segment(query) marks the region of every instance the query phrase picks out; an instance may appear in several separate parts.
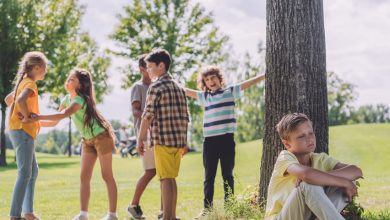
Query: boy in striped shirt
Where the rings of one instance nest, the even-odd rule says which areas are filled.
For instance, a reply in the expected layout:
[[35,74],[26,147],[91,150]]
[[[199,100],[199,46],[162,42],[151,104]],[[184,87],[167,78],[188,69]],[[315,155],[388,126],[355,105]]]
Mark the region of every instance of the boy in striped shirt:
[[221,162],[221,167],[224,186],[224,198],[226,203],[229,193],[234,193],[234,183],[233,172],[235,157],[235,148],[234,133],[236,129],[235,108],[235,100],[241,97],[241,91],[265,79],[265,75],[259,75],[241,83],[231,86],[225,88],[223,77],[219,68],[214,66],[209,66],[200,72],[198,79],[198,88],[203,91],[194,90],[186,88],[186,95],[197,100],[200,105],[204,107],[204,114],[203,131],[204,135],[203,152],[203,162],[205,170],[204,191],[204,208],[198,217],[202,217],[206,215],[208,210],[213,207],[214,182],[219,159]]

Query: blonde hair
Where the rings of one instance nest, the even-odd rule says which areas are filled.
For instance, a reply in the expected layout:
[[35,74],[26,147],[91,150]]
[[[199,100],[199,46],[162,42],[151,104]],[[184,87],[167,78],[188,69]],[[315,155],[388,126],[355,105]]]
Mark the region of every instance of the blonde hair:
[[305,122],[310,122],[311,124],[311,120],[305,114],[301,113],[291,113],[284,116],[283,117],[276,126],[276,129],[281,139],[286,140],[289,138],[290,133],[294,131],[299,125]]
[[220,81],[222,88],[224,85],[224,78],[219,67],[215,66],[208,66],[204,68],[199,72],[197,81],[198,89],[202,90],[203,91],[209,91],[204,80],[207,76],[214,75],[216,75]]
[[14,80],[14,100],[11,106],[10,116],[11,116],[14,106],[16,99],[16,94],[18,87],[25,76],[27,73],[27,75],[31,73],[31,72],[35,66],[46,66],[48,62],[47,58],[46,57],[42,52],[36,51],[33,51],[25,53],[23,57],[19,63],[19,68]]

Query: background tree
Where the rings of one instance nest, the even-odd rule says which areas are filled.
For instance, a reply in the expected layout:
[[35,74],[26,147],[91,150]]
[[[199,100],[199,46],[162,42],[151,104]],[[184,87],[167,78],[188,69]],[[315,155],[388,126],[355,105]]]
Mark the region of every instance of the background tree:
[[279,0],[267,0],[266,5],[267,32],[266,39],[266,65],[265,98],[265,130],[261,163],[261,171],[259,189],[259,200],[266,199],[268,185],[276,159],[283,146],[275,129],[275,125],[285,113],[296,112],[306,113],[312,119],[317,141],[317,152],[328,152],[327,88],[326,83],[326,59],[323,8],[322,0],[309,1]]
[[351,116],[350,123],[389,123],[390,121],[390,107],[384,104],[378,104],[376,105],[366,105],[360,106],[357,110],[352,112]]
[[[229,56],[227,43],[229,38],[222,34],[216,26],[211,13],[207,12],[199,3],[192,3],[188,0],[176,0],[172,1],[158,0],[135,0],[125,7],[125,14],[118,15],[119,23],[111,37],[118,44],[118,49],[112,49],[111,52],[129,60],[129,65],[122,69],[125,79],[124,78],[123,88],[128,88],[136,81],[140,78],[135,62],[140,54],[148,53],[154,48],[164,48],[171,54],[173,61],[170,71],[176,79],[182,82],[186,81],[186,86],[196,89],[196,72],[202,64],[217,64],[227,60]],[[192,123],[191,130],[193,140],[201,140],[201,123],[202,119],[201,110],[194,102],[191,98],[189,102]]]
[[327,76],[328,96],[328,111],[329,125],[335,125],[346,124],[350,117],[353,110],[352,102],[356,100],[357,96],[354,85],[344,81],[337,74],[333,72],[329,72]]
[[0,66],[0,81],[1,85],[0,89],[1,109],[2,114],[1,123],[1,146],[0,165],[6,165],[5,136],[4,136],[6,112],[6,106],[4,102],[4,97],[14,88],[12,83],[18,67],[18,63],[25,52],[35,50],[43,51],[51,62],[45,80],[39,83],[40,95],[46,92],[50,93],[50,99],[55,101],[54,107],[58,106],[60,94],[65,94],[64,84],[69,71],[76,66],[82,67],[90,69],[93,74],[98,101],[102,100],[102,96],[110,90],[106,85],[107,75],[106,71],[111,61],[103,54],[99,53],[96,43],[90,38],[88,34],[81,31],[80,26],[81,17],[84,12],[84,8],[78,4],[78,0],[50,0],[46,1],[40,0],[8,0],[0,2]]

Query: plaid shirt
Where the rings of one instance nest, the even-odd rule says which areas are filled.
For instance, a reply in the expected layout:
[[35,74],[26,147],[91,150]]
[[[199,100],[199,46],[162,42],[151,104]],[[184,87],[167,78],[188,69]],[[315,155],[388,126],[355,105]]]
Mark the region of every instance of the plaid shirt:
[[189,116],[187,108],[187,102],[185,92],[176,82],[174,82],[169,74],[163,74],[158,79],[158,80],[151,84],[149,88],[144,111],[142,117],[149,120],[153,119],[150,129],[151,129],[151,136],[152,146],[159,145],[178,148],[186,147],[187,143],[187,131],[189,119]]

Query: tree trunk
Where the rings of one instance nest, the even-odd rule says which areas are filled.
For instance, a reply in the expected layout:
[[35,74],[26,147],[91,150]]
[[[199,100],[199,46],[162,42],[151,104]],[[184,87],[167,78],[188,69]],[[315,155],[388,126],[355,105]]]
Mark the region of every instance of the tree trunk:
[[6,149],[5,128],[6,112],[6,108],[5,104],[2,103],[1,106],[1,124],[0,141],[0,166],[5,166],[7,165],[6,160]]
[[265,133],[263,141],[263,148],[259,189],[259,196],[260,202],[266,200],[269,181],[278,155],[284,148],[276,131],[275,126],[285,113],[297,112],[304,113],[312,120],[317,140],[317,147],[316,152],[328,152],[328,133],[326,63],[325,34],[324,29],[323,6],[322,0],[267,0],[266,10],[267,14],[266,70],[265,95]]

